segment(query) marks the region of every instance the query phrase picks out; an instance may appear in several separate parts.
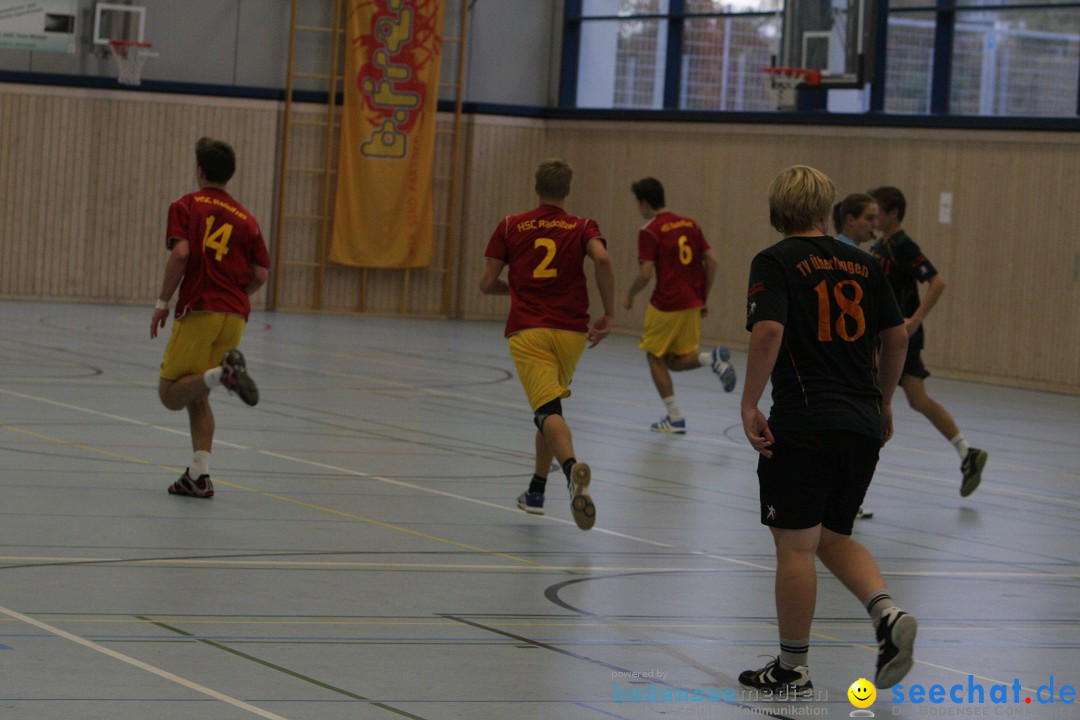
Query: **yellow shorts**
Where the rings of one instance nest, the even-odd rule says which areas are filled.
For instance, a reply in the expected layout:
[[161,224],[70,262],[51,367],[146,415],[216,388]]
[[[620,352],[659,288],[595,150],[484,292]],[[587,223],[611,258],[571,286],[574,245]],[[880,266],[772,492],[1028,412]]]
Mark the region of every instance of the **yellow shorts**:
[[671,312],[658,310],[650,303],[647,308],[644,323],[644,330],[639,348],[656,357],[663,357],[670,354],[681,356],[696,351],[700,341],[701,308]]
[[510,353],[533,412],[543,405],[553,400],[571,396],[569,386],[578,362],[586,346],[587,334],[544,328],[531,328],[514,333],[508,338]]
[[174,320],[171,335],[162,360],[160,375],[164,380],[176,380],[186,375],[204,372],[218,365],[228,350],[238,347],[246,324],[242,317],[226,313],[195,312]]

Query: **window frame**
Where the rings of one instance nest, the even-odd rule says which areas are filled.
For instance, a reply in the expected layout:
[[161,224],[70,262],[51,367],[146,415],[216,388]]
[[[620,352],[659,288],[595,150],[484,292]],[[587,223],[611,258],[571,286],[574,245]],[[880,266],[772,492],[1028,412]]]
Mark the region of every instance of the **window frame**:
[[[1077,93],[1075,114],[1067,116],[962,116],[951,113],[950,108],[957,15],[972,11],[1016,12],[1075,10],[1080,17],[1080,0],[1061,2],[1005,3],[991,6],[981,5],[973,0],[935,0],[917,5],[889,8],[889,0],[878,0],[876,32],[878,55],[870,88],[869,109],[866,115],[880,117],[889,115],[885,110],[885,72],[889,59],[886,54],[889,17],[907,14],[932,14],[935,20],[929,108],[925,115],[903,115],[907,124],[922,124],[917,119],[928,118],[933,122],[952,118],[979,119],[977,125],[1033,127],[1040,129],[1061,125],[1065,129],[1076,129],[1080,122],[1080,89]],[[739,111],[691,111],[680,109],[684,29],[686,18],[774,16],[778,11],[686,13],[686,0],[669,0],[667,13],[645,13],[638,15],[582,15],[583,0],[565,0],[564,9],[562,56],[558,100],[559,114],[575,112],[578,87],[579,55],[583,24],[592,21],[617,21],[629,18],[667,20],[667,33],[662,110],[635,110],[634,113],[650,113],[731,116]],[[820,93],[814,110],[795,111],[797,116],[822,110],[824,93]],[[792,116],[791,112],[772,111],[751,113],[757,116]],[[1080,79],[1080,61],[1075,71]],[[597,114],[597,109],[590,109],[590,114]],[[818,122],[824,117],[818,112]]]

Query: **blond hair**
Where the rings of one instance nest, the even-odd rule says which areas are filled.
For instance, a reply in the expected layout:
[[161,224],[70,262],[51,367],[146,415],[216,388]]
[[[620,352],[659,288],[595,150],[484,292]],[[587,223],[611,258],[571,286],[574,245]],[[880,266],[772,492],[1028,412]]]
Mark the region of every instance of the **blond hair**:
[[835,199],[835,187],[827,175],[813,168],[801,165],[786,168],[774,180],[769,190],[769,208],[771,225],[778,231],[787,235],[795,235],[806,231],[820,229],[826,225]]
[[564,160],[557,158],[549,158],[540,162],[535,173],[535,191],[540,197],[561,200],[566,198],[569,194],[573,173],[572,167]]

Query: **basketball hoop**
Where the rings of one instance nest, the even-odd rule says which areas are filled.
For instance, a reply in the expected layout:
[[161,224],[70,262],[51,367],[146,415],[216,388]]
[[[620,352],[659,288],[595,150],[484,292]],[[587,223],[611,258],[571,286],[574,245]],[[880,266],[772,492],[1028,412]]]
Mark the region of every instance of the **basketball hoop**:
[[793,110],[797,109],[798,99],[797,90],[802,87],[817,87],[820,83],[822,73],[818,70],[790,67],[764,67],[762,71],[768,73],[770,77],[769,89],[773,96],[775,104],[778,110]]
[[141,82],[141,70],[147,58],[156,57],[157,53],[151,52],[152,44],[148,42],[129,40],[109,40],[109,51],[115,59],[119,68],[118,80],[121,85],[132,86],[138,86]]

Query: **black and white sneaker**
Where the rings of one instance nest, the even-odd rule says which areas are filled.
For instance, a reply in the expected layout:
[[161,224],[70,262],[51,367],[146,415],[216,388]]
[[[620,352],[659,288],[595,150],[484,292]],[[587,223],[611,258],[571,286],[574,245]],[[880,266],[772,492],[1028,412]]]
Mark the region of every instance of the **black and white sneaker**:
[[221,376],[221,384],[231,392],[235,392],[243,402],[251,406],[257,405],[259,398],[259,394],[255,383],[246,371],[246,364],[243,354],[237,349],[230,349],[220,363],[224,371]]
[[962,463],[961,468],[963,478],[960,490],[960,495],[966,497],[972,494],[977,488],[981,481],[981,473],[986,463],[988,455],[986,451],[975,448],[970,448]]
[[714,373],[718,376],[723,388],[725,392],[732,392],[735,387],[737,379],[735,370],[730,361],[730,351],[724,346],[716,346],[712,352],[712,362],[711,367]]
[[739,683],[745,688],[771,694],[781,699],[807,699],[813,697],[813,686],[808,673],[808,666],[797,666],[791,669],[782,668],[777,656],[762,668],[757,670],[746,670],[739,675]]
[[913,666],[913,648],[917,630],[917,621],[914,616],[895,607],[885,610],[876,628],[876,635],[879,647],[874,685],[879,690],[893,687],[903,679]]
[[186,469],[179,479],[170,485],[167,492],[170,494],[210,499],[214,496],[214,488],[209,475],[204,474],[195,479],[192,478],[189,472],[190,469]]

